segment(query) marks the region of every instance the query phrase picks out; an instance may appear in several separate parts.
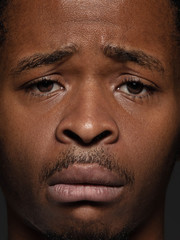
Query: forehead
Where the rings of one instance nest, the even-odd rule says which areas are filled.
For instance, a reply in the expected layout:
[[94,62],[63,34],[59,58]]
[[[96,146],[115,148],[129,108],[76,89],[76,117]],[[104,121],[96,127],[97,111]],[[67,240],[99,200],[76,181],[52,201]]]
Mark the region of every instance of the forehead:
[[[164,48],[168,49],[168,44],[170,44],[170,30],[172,27],[172,17],[170,13],[170,8],[167,1],[162,0],[158,1],[152,0],[148,1],[140,0],[90,0],[35,0],[28,1],[24,0],[13,0],[9,7],[8,30],[6,45],[6,54],[9,50],[15,56],[21,56],[25,53],[29,54],[33,52],[46,51],[51,51],[69,43],[73,43],[80,46],[99,48],[101,45],[109,43],[142,50],[146,50],[150,49],[152,54],[156,55],[164,53]],[[153,47],[156,42],[156,48]]]
[[[154,0],[145,1],[141,0],[88,0],[34,0],[30,1],[22,0],[10,0],[11,9],[18,15],[20,13],[24,15],[38,13],[39,17],[41,17],[45,14],[54,18],[61,14],[61,18],[67,18],[63,20],[75,21],[94,20],[104,20],[110,22],[115,23],[115,21],[121,19],[121,15],[124,11],[123,17],[127,12],[131,14],[134,12],[141,16],[145,15],[147,18],[152,15],[155,17],[162,17],[164,14],[164,19],[168,20],[167,19],[167,14],[169,11],[169,4],[168,0],[159,0],[158,2]],[[134,18],[134,16],[129,14],[129,18]],[[60,14],[54,15],[55,12]]]

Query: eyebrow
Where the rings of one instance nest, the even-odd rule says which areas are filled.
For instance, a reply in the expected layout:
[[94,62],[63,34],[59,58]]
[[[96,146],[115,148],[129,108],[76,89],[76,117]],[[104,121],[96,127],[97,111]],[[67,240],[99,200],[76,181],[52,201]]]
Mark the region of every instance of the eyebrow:
[[67,46],[51,53],[38,53],[24,58],[20,60],[17,64],[15,68],[14,68],[10,71],[12,75],[16,75],[21,73],[25,71],[26,70],[34,69],[35,68],[44,66],[52,64],[57,62],[60,63],[61,63],[65,61],[69,58],[75,53],[77,52],[77,46],[75,45],[70,45],[72,46]]
[[108,45],[107,45],[103,48],[103,52],[105,56],[110,58],[118,62],[124,63],[128,62],[132,62],[138,64],[138,65],[148,69],[151,70],[156,70],[156,71],[164,73],[164,68],[161,62],[156,58],[150,55],[149,55],[142,51],[136,50],[127,50],[124,48],[116,46]]
[[[71,44],[62,48],[51,53],[38,53],[24,58],[20,60],[17,64],[15,68],[14,68],[10,71],[12,75],[16,75],[28,70],[52,64],[58,62],[58,63],[62,63],[69,59],[72,55],[78,51],[78,49],[76,45],[75,44]],[[114,60],[118,62],[124,63],[127,62],[133,62],[145,68],[147,68],[151,70],[156,70],[156,71],[164,73],[164,68],[161,62],[156,58],[150,55],[149,55],[142,51],[136,50],[126,50],[125,48],[108,44],[104,47],[103,48],[103,52],[105,56]]]

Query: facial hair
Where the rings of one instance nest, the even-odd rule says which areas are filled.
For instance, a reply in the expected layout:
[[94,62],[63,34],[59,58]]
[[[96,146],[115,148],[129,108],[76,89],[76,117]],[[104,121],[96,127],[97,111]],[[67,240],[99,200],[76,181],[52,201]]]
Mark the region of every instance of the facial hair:
[[49,164],[43,166],[42,170],[39,176],[40,183],[46,183],[49,178],[57,172],[61,172],[63,169],[67,169],[70,165],[79,164],[84,164],[82,165],[91,164],[97,164],[100,166],[116,173],[122,178],[125,180],[126,184],[128,184],[133,185],[135,180],[134,178],[134,174],[131,170],[130,172],[126,167],[120,165],[118,162],[120,162],[111,152],[111,154],[103,148],[98,148],[91,150],[87,151],[80,151],[76,148],[75,147],[68,149],[68,151],[60,152],[56,158],[56,160],[53,164],[51,163],[47,163]]
[[96,233],[98,232],[86,232],[86,230],[78,231],[74,229],[72,229],[65,233],[60,235],[60,234],[55,233],[51,232],[47,232],[44,237],[48,240],[129,240],[130,232],[131,232],[130,229],[126,228],[125,227],[122,231],[114,235],[112,235],[110,236],[108,232],[105,232],[107,231]]
[[[51,163],[44,165],[40,174],[39,179],[41,183],[46,183],[51,176],[75,164],[97,164],[100,166],[116,173],[122,178],[123,178],[126,183],[130,185],[134,185],[134,173],[118,163],[121,162],[114,155],[103,148],[97,148],[92,150],[84,151],[78,149],[74,147],[67,150],[59,153],[56,159],[53,164]],[[86,223],[82,222],[75,226],[67,226],[63,230],[63,226],[58,233],[48,230],[44,231],[45,235],[45,239],[50,240],[129,240],[129,234],[132,228],[130,226],[126,226],[122,229],[116,231],[116,233],[111,233],[111,231],[108,227],[103,225],[102,229],[97,229],[97,227],[100,223],[94,222],[91,227]],[[88,203],[86,204],[97,204],[95,203]]]

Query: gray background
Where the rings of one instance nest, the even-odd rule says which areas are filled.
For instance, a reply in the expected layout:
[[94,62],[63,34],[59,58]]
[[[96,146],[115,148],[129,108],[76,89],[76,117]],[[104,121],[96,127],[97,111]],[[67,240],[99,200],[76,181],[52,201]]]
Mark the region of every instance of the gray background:
[[[180,240],[180,162],[177,162],[174,169],[169,185],[167,195],[166,204],[165,229],[165,240]],[[7,223],[6,210],[4,198],[3,197],[1,192],[0,195],[0,240],[6,240],[7,238]]]

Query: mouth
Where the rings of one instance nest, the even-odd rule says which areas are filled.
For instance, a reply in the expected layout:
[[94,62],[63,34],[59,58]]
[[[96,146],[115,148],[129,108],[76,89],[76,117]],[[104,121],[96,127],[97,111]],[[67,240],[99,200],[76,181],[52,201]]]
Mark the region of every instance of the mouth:
[[82,165],[78,164],[74,165],[68,167],[68,169],[63,169],[62,171],[58,172],[51,177],[48,182],[47,196],[48,200],[52,201],[56,203],[69,203],[86,201],[91,202],[98,202],[107,203],[114,202],[119,199],[122,194],[125,183],[125,180],[123,179],[117,174],[96,164],[91,164]]

